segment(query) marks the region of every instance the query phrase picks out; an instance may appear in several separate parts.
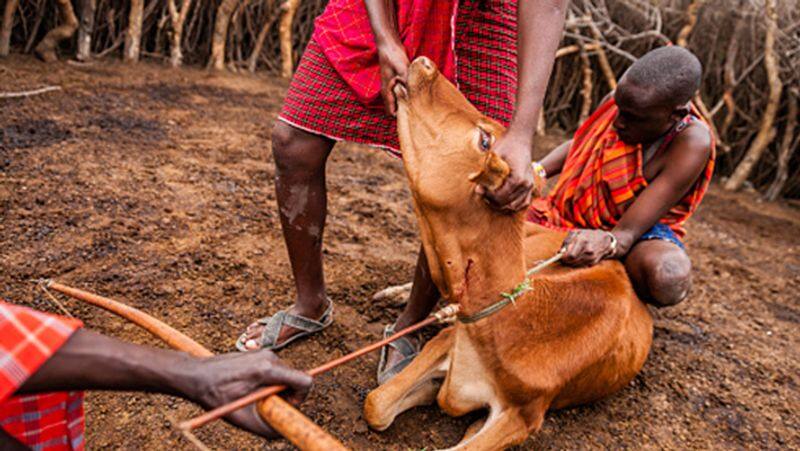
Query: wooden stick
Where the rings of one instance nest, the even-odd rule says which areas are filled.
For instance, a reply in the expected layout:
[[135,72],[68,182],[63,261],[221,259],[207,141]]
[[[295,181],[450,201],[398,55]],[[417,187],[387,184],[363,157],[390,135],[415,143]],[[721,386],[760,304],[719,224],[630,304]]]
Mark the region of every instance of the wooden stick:
[[28,91],[16,92],[6,92],[0,93],[0,98],[13,98],[28,97],[45,93],[53,91],[57,91],[63,89],[59,86],[49,86],[37,89]]
[[[266,421],[279,433],[300,449],[306,451],[327,451],[348,450],[343,444],[320,428],[311,428],[305,427],[304,423],[309,420],[301,413],[295,409],[287,402],[278,396],[272,396],[259,403],[258,411],[262,418]],[[184,428],[183,432],[190,432]]]
[[[46,281],[45,286],[69,296],[97,306],[112,312],[138,325],[176,349],[183,351],[200,358],[211,357],[213,353],[189,337],[150,315],[117,301],[74,288],[52,281]],[[266,414],[263,419],[286,438],[302,450],[315,451],[330,450],[334,451],[347,449],[337,440],[281,398],[274,396],[262,402],[258,411]],[[190,430],[179,426],[182,433]]]
[[[209,411],[199,416],[181,423],[179,428],[191,430],[197,428],[266,397],[274,395],[284,390],[286,386],[272,386],[263,388],[230,403]],[[312,369],[307,372],[312,377],[328,371],[340,365],[348,362],[380,348],[391,342],[436,322],[440,320],[435,316],[431,316],[425,320],[398,332],[392,336],[379,341],[339,358]]]
[[77,299],[107,310],[133,322],[146,330],[156,337],[162,340],[171,347],[184,351],[197,357],[210,357],[214,354],[189,337],[159,320],[139,310],[114,300],[78,289],[67,286],[54,281],[48,281],[44,286],[73,298]]

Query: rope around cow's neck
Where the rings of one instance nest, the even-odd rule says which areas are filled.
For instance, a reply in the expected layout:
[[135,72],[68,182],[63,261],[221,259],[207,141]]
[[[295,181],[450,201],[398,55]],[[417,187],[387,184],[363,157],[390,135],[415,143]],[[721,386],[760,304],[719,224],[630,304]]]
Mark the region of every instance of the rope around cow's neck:
[[502,299],[487,307],[471,315],[467,315],[457,314],[457,320],[462,323],[467,324],[473,323],[492,315],[498,312],[510,304],[515,304],[518,298],[532,289],[530,277],[547,267],[559,261],[565,253],[565,249],[563,248],[553,256],[545,260],[539,262],[526,272],[525,279],[510,292],[504,292],[500,294]]

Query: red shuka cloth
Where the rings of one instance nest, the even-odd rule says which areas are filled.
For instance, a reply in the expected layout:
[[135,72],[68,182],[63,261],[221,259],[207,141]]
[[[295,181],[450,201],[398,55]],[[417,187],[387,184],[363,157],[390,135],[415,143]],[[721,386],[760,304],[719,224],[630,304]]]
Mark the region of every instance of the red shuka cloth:
[[[557,184],[547,197],[533,202],[528,212],[528,220],[544,225],[568,229],[574,228],[612,229],[635,199],[648,185],[643,173],[642,144],[630,145],[620,140],[613,125],[618,110],[612,97],[599,107],[581,126],[575,134]],[[686,195],[662,217],[659,222],[668,226],[681,238],[686,234],[683,225],[699,205],[708,187],[713,173],[715,157],[715,146],[712,140],[710,157],[702,174]],[[696,112],[694,116],[703,120]]]
[[64,344],[74,331],[82,326],[81,321],[51,315],[0,301],[0,427],[24,445],[33,449],[52,451],[80,450],[84,448],[83,392],[58,392],[42,394],[13,396],[14,392],[47,360]]
[[[364,0],[331,0],[324,11],[315,21],[315,30],[312,37],[321,47],[324,54],[338,73],[363,104],[381,108],[380,96],[381,80],[376,46]],[[452,22],[458,2],[454,0],[400,0],[396,2],[399,37],[411,60],[418,56],[424,55],[432,59],[447,78],[453,80],[455,65],[453,49]]]
[[[399,151],[395,119],[384,112],[379,96],[380,84],[379,69],[374,40],[362,0],[332,0],[316,22],[315,32],[302,57],[289,87],[278,119],[296,128],[337,141],[349,141],[380,147],[397,156]],[[430,57],[478,110],[507,126],[512,115],[517,83],[517,0],[511,0],[448,0],[442,1],[398,0],[400,33],[410,58],[424,55]]]

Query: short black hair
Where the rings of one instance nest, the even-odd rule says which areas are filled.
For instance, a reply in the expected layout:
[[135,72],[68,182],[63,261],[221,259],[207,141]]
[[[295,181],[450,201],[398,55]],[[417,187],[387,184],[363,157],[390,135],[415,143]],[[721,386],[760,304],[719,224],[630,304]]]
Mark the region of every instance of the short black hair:
[[702,66],[699,60],[691,51],[679,46],[665,46],[653,50],[645,54],[630,66],[624,76],[636,86],[652,88],[659,103],[678,105],[688,102],[699,89],[702,77]]

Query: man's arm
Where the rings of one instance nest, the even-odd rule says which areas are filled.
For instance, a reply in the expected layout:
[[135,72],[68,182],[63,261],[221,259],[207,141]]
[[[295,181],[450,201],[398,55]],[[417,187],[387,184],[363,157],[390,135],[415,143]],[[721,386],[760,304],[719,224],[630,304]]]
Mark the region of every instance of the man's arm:
[[556,147],[543,158],[539,162],[544,168],[548,178],[555,176],[561,173],[562,169],[570,148],[572,144],[572,140],[568,140]]
[[518,81],[515,107],[511,123],[505,135],[498,141],[492,150],[508,162],[511,171],[504,184],[495,191],[477,190],[483,193],[490,205],[505,211],[519,211],[526,208],[530,202],[533,185],[533,174],[531,168],[531,153],[536,126],[539,117],[558,45],[561,38],[566,12],[567,0],[528,0],[518,2],[518,40],[517,49]]
[[[298,401],[305,397],[311,385],[311,377],[301,372],[288,368],[270,351],[257,351],[222,355],[204,359],[194,358],[185,353],[132,344],[81,329],[79,330],[17,390],[16,394],[77,390],[113,390],[154,392],[182,397],[210,409],[250,393],[261,387],[271,385],[286,385],[293,389],[291,400]],[[231,414],[226,420],[237,426],[264,437],[275,437],[274,432],[260,419],[252,406]]]
[[565,241],[565,254],[562,260],[565,264],[576,266],[591,266],[608,257],[621,258],[628,254],[641,235],[654,226],[690,189],[700,176],[706,165],[710,154],[710,135],[706,127],[694,126],[688,128],[675,139],[668,149],[666,156],[668,163],[626,211],[615,228],[610,233],[618,240],[612,256],[612,239],[609,232],[598,230],[579,230],[570,234]]
[[674,140],[665,156],[668,163],[626,211],[612,232],[618,240],[617,256],[625,256],[641,235],[654,226],[691,188],[703,172],[710,156],[711,148],[711,137],[706,127],[696,126],[687,129]]
[[389,115],[396,116],[397,104],[393,88],[397,83],[406,84],[407,68],[410,63],[407,54],[399,36],[395,5],[394,0],[364,0],[377,47],[381,76],[381,94],[386,111]]

